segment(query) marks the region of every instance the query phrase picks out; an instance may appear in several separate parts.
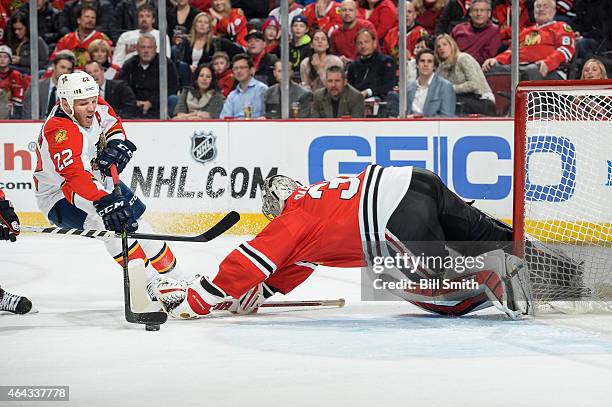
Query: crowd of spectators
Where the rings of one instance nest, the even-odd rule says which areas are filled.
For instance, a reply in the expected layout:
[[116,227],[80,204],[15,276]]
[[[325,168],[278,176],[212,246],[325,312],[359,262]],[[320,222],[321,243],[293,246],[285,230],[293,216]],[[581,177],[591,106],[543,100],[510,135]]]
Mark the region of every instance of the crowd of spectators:
[[[158,119],[161,103],[167,103],[170,116],[181,121],[223,118],[281,118],[280,6],[278,0],[167,0],[167,43],[168,100],[159,101],[159,37],[156,0],[37,0],[38,38],[30,38],[28,0],[0,0],[0,119],[31,118],[31,75],[39,75],[39,118],[43,119],[57,101],[55,89],[60,74],[84,69],[98,82],[102,95],[123,118]],[[398,116],[399,30],[397,0],[288,0],[290,100],[291,118]],[[493,75],[510,75],[511,0],[414,0],[406,2],[406,62],[408,103],[405,115],[421,116],[496,115],[496,95],[487,80]],[[521,79],[604,79],[612,61],[612,8],[603,0],[521,0],[520,31]],[[38,42],[38,72],[31,72],[30,41]]]

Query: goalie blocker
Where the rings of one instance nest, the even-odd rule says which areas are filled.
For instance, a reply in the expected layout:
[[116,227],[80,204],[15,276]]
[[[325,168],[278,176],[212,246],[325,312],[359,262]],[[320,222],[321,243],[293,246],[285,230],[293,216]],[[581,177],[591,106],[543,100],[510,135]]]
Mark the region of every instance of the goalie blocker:
[[[378,250],[384,243],[398,248],[397,242],[415,242],[416,246],[407,249],[413,251],[420,249],[418,242],[438,241],[438,245],[422,246],[432,255],[441,253],[454,242],[474,242],[474,244],[458,244],[453,249],[464,256],[490,252],[488,265],[458,278],[476,279],[482,283],[478,289],[459,290],[453,293],[452,304],[442,307],[435,306],[440,299],[439,293],[420,293],[416,297],[408,292],[399,293],[401,297],[430,312],[447,315],[460,315],[495,305],[513,319],[529,311],[529,288],[525,270],[518,259],[508,257],[497,242],[509,242],[502,248],[511,251],[512,230],[463,201],[448,189],[436,175],[429,171],[410,167],[383,167],[372,165],[355,177],[340,177],[313,185],[301,186],[290,178],[280,175],[268,178],[264,184],[262,212],[272,221],[252,240],[241,244],[221,262],[217,276],[212,280],[205,276],[190,282],[164,281],[175,296],[169,305],[182,318],[192,318],[207,315],[215,305],[230,297],[237,299],[264,282],[271,291],[286,294],[307,279],[318,265],[337,267],[361,267],[367,265],[368,259],[379,254]],[[428,270],[429,278],[441,278],[447,270]]]

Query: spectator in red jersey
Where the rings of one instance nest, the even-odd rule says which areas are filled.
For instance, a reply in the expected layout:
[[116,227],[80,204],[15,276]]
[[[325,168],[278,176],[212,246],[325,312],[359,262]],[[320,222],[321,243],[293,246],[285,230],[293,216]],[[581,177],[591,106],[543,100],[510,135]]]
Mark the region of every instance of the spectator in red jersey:
[[241,9],[232,8],[231,5],[230,0],[213,0],[212,6],[209,11],[211,15],[215,18],[216,22],[214,26],[214,34],[227,37],[230,40],[239,44],[244,47],[247,47],[246,34],[248,33],[247,20]]
[[435,30],[436,34],[444,34],[442,33],[450,34],[453,28],[460,23],[465,22],[468,17],[468,12],[473,2],[472,0],[450,0],[443,10],[437,21]]
[[8,22],[8,15],[3,7],[3,6],[0,2],[0,45],[2,45],[6,43],[6,37]]
[[[289,12],[288,21],[291,22],[293,18],[297,15],[303,14],[303,9],[302,5],[298,3],[294,0],[288,0],[288,10]],[[274,17],[279,23],[281,22],[280,17],[280,7],[275,7],[269,14],[270,17]]]
[[[492,11],[492,21],[500,27],[501,39],[504,42],[508,42],[511,38],[512,31],[511,22],[511,0],[496,0],[495,4]],[[519,0],[520,12],[519,24],[521,30],[525,28],[533,23],[529,13],[530,8],[528,6],[526,0]]]
[[376,31],[375,26],[369,21],[358,17],[358,9],[356,1],[352,0],[344,0],[340,6],[340,15],[343,23],[340,27],[332,32],[331,39],[332,52],[341,58],[344,64],[348,64],[357,58],[357,49],[355,45],[355,41],[357,33],[364,28]]
[[458,45],[460,50],[473,56],[481,66],[484,61],[497,55],[501,42],[500,30],[498,26],[491,21],[491,4],[490,0],[473,0],[469,10],[469,21],[457,25],[452,31],[451,35]]
[[212,59],[213,69],[214,69],[218,87],[222,91],[224,96],[227,97],[234,87],[234,79],[232,71],[230,68],[230,59],[228,54],[221,51],[214,54]]
[[307,20],[304,15],[299,15],[294,17],[291,23],[291,28],[292,38],[290,43],[289,60],[294,71],[298,70],[300,65],[303,60],[311,55],[312,49],[310,46],[311,38],[308,34],[309,29]]
[[272,17],[268,17],[262,26],[262,30],[266,44],[266,48],[265,49],[266,53],[271,53],[280,56],[280,50],[279,41],[281,30],[280,24],[276,18]]
[[27,3],[28,3],[28,0],[0,0],[0,7],[4,8],[5,11],[9,17],[11,16]]
[[[11,48],[13,52],[12,63],[15,68],[24,73],[30,74],[30,45],[29,30],[28,26],[29,22],[29,16],[18,10],[11,18],[9,24],[10,29],[8,35],[8,44]],[[48,63],[49,49],[47,45],[41,37],[38,37],[38,57],[39,69],[44,69]]]
[[23,117],[23,106],[25,93],[30,81],[30,77],[9,66],[12,56],[12,52],[9,46],[3,45],[0,48],[0,89],[4,90],[7,96],[9,113],[10,119],[19,119]]
[[396,69],[393,60],[390,56],[380,53],[376,48],[376,35],[374,31],[367,29],[361,29],[356,36],[356,45],[359,57],[349,65],[347,76],[348,82],[354,87],[361,92],[364,98],[376,97],[380,99],[385,99],[388,92],[392,90],[396,83]]
[[212,5],[212,0],[192,0],[191,3],[192,6],[197,9],[201,12],[208,12]]
[[90,56],[90,61],[96,61],[104,71],[104,77],[108,80],[114,80],[118,78],[119,71],[121,67],[111,62],[112,58],[112,50],[109,44],[105,40],[99,39],[91,42],[88,48],[88,52]]
[[[416,23],[416,11],[414,5],[411,1],[406,1],[406,35],[407,59],[413,58],[415,54],[415,47],[421,38],[428,36],[428,32],[421,26]],[[392,56],[397,66],[399,62],[399,29],[396,30],[390,30],[384,39],[383,53]]]
[[332,66],[344,67],[342,60],[338,56],[331,54],[330,47],[330,41],[325,31],[318,29],[313,32],[311,46],[313,52],[311,56],[303,60],[300,66],[300,73],[302,85],[313,92],[317,90],[325,87],[325,74],[328,68]]
[[330,35],[332,31],[341,26],[342,22],[340,17],[338,4],[332,0],[317,0],[316,2],[309,5],[304,9],[304,15],[308,21],[308,25],[312,28],[319,28],[325,31]]
[[168,19],[167,17],[168,24],[167,29],[168,34],[172,36],[173,45],[177,43],[176,37],[180,34],[178,33],[185,34],[191,30],[194,19],[200,12],[199,10],[191,6],[191,0],[176,0],[176,5],[168,10]]
[[[571,61],[575,52],[576,39],[573,30],[567,23],[554,21],[556,10],[555,0],[537,0],[534,4],[534,16],[537,23],[520,31],[520,63],[528,62],[529,66],[521,67],[521,77],[528,80],[549,79],[555,80],[566,79],[566,74],[558,69],[562,63],[566,63]],[[487,59],[482,66],[484,72],[492,71],[509,72],[512,54],[512,50],[508,49],[494,58]]]
[[49,59],[53,60],[59,51],[66,50],[70,50],[76,55],[76,69],[82,69],[90,59],[88,48],[92,41],[99,39],[103,40],[112,46],[112,42],[108,36],[102,32],[95,30],[96,24],[96,9],[87,5],[80,8],[77,20],[78,29],[71,33],[67,34],[58,41],[55,50]]
[[436,23],[444,8],[448,2],[448,0],[414,0],[415,9],[417,13],[417,17],[416,19],[417,23],[427,30],[430,35],[434,35]]
[[398,13],[395,4],[390,0],[360,0],[359,4],[363,11],[365,19],[372,23],[376,29],[377,37],[381,42],[390,30],[398,25]]
[[63,10],[58,17],[59,34],[63,36],[77,30],[78,26],[78,19],[81,14],[81,10],[85,7],[90,7],[94,9],[97,17],[93,29],[100,32],[106,33],[110,32],[111,26],[111,21],[114,15],[113,6],[108,0],[79,0],[66,3]]

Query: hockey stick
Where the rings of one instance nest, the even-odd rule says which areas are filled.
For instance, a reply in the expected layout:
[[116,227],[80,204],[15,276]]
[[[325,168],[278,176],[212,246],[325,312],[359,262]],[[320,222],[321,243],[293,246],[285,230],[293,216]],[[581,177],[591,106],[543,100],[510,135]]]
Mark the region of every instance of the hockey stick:
[[289,301],[267,302],[263,303],[260,307],[267,308],[298,307],[313,307],[324,306],[337,307],[342,308],[345,304],[345,298],[340,298],[336,300],[318,300],[296,301]]
[[[228,230],[240,220],[240,216],[236,211],[232,211],[227,214],[217,223],[208,230],[201,234],[196,236],[174,235],[165,235],[142,233],[127,233],[127,238],[146,240],[157,240],[187,242],[207,242],[214,239]],[[49,234],[69,235],[73,235],[89,237],[115,238],[119,239],[122,238],[122,234],[116,232],[104,230],[96,230],[92,229],[86,230],[55,227],[41,227],[21,225],[21,231]]]
[[[124,227],[122,234],[121,232],[122,248],[122,258],[123,262],[122,267],[123,268],[125,316],[126,321],[132,323],[145,324],[145,329],[149,331],[157,331],[160,329],[160,325],[166,322],[168,317],[166,313],[161,311],[137,313],[131,309],[131,302],[130,281],[128,269],[129,254],[128,253],[128,234]],[[119,183],[119,176],[116,166],[113,164],[110,169],[115,187],[115,192],[121,195],[121,189]]]

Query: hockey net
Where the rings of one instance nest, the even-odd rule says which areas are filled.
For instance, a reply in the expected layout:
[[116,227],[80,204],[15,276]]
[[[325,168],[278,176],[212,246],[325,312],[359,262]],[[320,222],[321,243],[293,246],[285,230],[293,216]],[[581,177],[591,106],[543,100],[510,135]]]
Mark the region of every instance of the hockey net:
[[529,268],[536,312],[552,308],[565,312],[608,312],[612,310],[612,193],[612,81],[544,81],[521,83],[517,90],[515,116],[515,165],[513,226],[517,254],[525,259]]

